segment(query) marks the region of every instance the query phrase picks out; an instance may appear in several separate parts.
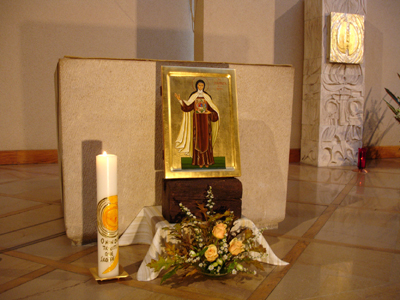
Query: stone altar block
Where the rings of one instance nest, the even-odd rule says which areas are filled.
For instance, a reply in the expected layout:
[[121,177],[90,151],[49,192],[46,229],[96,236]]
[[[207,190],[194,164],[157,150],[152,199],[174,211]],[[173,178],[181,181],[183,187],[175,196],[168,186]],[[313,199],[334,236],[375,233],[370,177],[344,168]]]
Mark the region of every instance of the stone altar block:
[[86,243],[96,240],[96,179],[95,156],[104,150],[118,156],[119,231],[121,235],[144,206],[161,205],[163,189],[163,150],[161,98],[161,65],[200,67],[231,68],[236,70],[242,174],[239,180],[243,183],[242,213],[259,227],[275,227],[285,216],[293,91],[294,69],[286,65],[254,65],[223,63],[103,59],[64,58],[59,61],[56,75],[59,145],[59,163],[61,167],[62,193],[66,231],[68,237],[76,244]]
[[304,58],[303,81],[302,120],[301,155],[301,162],[317,166],[330,166],[357,165],[358,148],[362,147],[363,112],[364,102],[364,86],[365,68],[363,63],[359,64],[329,63],[329,44],[330,12],[359,14],[366,15],[366,1],[360,0],[337,1],[333,0],[306,0],[304,8]]

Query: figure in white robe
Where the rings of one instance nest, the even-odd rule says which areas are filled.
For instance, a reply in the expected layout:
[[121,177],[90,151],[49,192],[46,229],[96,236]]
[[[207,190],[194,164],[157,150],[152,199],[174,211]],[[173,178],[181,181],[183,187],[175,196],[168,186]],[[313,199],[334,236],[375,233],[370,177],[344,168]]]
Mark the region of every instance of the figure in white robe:
[[211,96],[204,91],[205,85],[204,80],[198,80],[196,83],[196,91],[191,94],[188,100],[181,100],[180,95],[175,93],[175,97],[179,100],[183,114],[183,118],[179,133],[176,142],[176,148],[181,152],[188,156],[192,156],[192,165],[198,165],[201,169],[203,166],[208,167],[214,164],[213,148],[218,134],[220,117],[218,108],[213,102]]

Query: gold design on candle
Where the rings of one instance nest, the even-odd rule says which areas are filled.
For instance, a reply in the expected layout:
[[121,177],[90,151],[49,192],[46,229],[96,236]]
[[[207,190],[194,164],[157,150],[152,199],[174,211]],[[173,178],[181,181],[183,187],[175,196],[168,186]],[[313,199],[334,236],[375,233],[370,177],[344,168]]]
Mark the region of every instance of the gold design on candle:
[[101,199],[97,206],[97,217],[98,229],[100,234],[105,237],[113,238],[118,236],[118,196],[111,196]]
[[117,266],[119,259],[119,251],[117,248],[117,251],[114,262],[110,265],[111,266],[107,268],[102,274],[105,274],[111,271]]

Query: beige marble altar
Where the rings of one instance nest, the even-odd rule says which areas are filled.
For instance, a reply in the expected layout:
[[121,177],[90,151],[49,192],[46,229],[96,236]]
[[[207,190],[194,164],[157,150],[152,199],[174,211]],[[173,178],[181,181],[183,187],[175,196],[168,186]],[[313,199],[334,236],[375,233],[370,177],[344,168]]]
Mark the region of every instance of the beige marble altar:
[[337,1],[331,0],[306,0],[304,14],[304,50],[302,132],[301,143],[301,161],[305,163],[320,166],[330,166],[355,165],[357,161],[358,148],[362,147],[365,67],[363,63],[359,64],[329,63],[329,38],[330,16],[331,12],[350,13],[362,15],[366,15],[366,1],[362,0]]
[[287,182],[293,91],[294,69],[290,66],[187,62],[137,60],[85,59],[64,58],[59,61],[57,84],[58,88],[59,160],[61,165],[62,193],[66,231],[67,236],[77,244],[89,242],[96,239],[95,156],[104,150],[118,156],[119,229],[121,234],[125,230],[144,206],[160,205],[163,191],[163,152],[160,86],[161,88],[161,65],[180,65],[204,67],[226,67],[236,69],[242,173],[241,179],[243,186],[243,214],[260,227],[276,227],[285,217]]

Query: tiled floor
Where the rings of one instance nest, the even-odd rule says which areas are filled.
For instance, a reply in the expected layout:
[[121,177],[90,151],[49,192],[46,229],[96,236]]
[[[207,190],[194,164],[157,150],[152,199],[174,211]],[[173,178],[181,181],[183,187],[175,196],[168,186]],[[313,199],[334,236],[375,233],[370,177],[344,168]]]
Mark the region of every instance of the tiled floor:
[[263,233],[274,252],[290,264],[280,267],[265,265],[265,271],[255,276],[246,275],[228,276],[219,279],[198,276],[193,279],[170,280],[161,286],[159,279],[149,282],[136,281],[136,272],[148,249],[147,245],[120,247],[120,262],[131,276],[125,280],[96,283],[88,269],[97,265],[97,245],[72,246],[65,234],[61,204],[57,165],[34,165],[0,166],[0,299],[215,299],[400,299],[400,159],[370,160],[367,166],[369,173],[365,174],[353,172],[354,167],[332,168],[320,168],[299,164],[291,164],[289,172],[286,220],[279,224],[279,229]]

